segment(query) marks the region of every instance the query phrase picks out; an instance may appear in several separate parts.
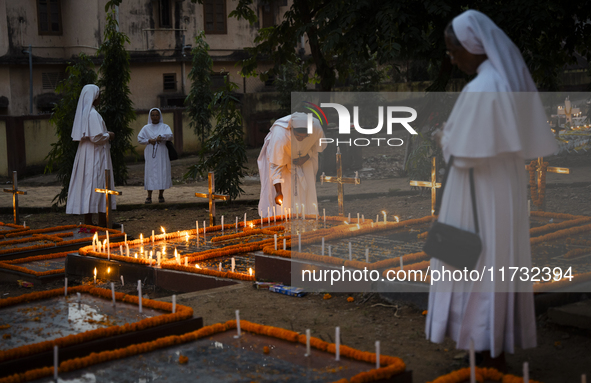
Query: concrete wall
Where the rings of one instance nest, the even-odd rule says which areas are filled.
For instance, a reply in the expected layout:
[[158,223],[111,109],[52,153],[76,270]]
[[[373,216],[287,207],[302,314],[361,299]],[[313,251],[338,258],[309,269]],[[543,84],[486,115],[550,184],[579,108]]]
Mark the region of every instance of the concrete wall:
[[35,120],[25,120],[23,124],[25,144],[25,153],[27,166],[38,165],[45,165],[46,163],[45,158],[50,151],[52,144],[58,141],[55,131],[55,127],[51,124],[48,119],[37,119]]

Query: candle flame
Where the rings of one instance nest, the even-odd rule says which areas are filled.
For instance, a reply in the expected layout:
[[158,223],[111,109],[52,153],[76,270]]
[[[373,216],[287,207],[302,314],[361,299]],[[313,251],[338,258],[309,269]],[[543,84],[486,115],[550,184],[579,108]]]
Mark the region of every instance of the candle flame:
[[255,225],[251,222],[249,225],[250,228],[253,228],[254,226]]
[[164,246],[162,246],[162,254],[166,254],[166,247]]
[[175,258],[178,258],[179,257],[176,247],[174,252]]
[[143,245],[143,235],[141,232],[140,236],[140,240]]
[[188,232],[185,232],[185,238],[188,243],[190,237]]
[[163,234],[166,234],[165,230],[161,225],[161,230]]
[[400,216],[394,216],[394,219],[397,221],[395,222],[400,222],[399,217]]
[[135,254],[135,258],[137,259],[138,258],[138,254],[136,252]]
[[249,268],[249,274],[251,277],[253,273],[252,268]]
[[[107,273],[110,274],[111,268],[110,270],[110,266],[109,268],[108,266]],[[95,270],[96,270],[96,269],[95,268]]]
[[201,269],[199,265],[197,264],[195,264],[195,266],[197,269]]
[[97,273],[97,269],[95,266],[94,270],[93,274],[94,272],[94,276],[96,279]]

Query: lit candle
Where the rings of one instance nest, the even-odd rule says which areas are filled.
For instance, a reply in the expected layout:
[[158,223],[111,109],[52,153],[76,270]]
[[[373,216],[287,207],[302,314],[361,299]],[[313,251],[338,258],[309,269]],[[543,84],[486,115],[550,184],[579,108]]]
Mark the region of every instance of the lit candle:
[[224,230],[224,216],[222,215],[221,220],[222,234],[223,236]]
[[161,230],[163,234],[162,235],[164,241],[166,242],[166,234],[165,230],[161,225]]
[[111,284],[112,300],[112,304],[114,308],[116,304],[115,293],[114,284],[113,282],[109,283]]
[[335,360],[338,361],[340,360],[340,327],[337,326],[335,330]]
[[204,231],[203,235],[204,234],[203,236],[204,240],[204,245],[206,242],[206,230],[205,219],[203,222]]
[[105,244],[106,246],[108,258],[109,261],[110,259],[110,244],[108,236],[108,233],[107,235],[106,244]]
[[247,217],[247,213],[244,213],[244,225],[243,227],[247,228],[246,227]]
[[283,250],[286,250],[286,238],[283,238]]
[[156,252],[157,258],[157,266],[160,267],[161,263],[161,252],[159,251]]
[[129,257],[130,255],[129,245],[127,243],[126,245],[126,256]]
[[184,264],[186,268],[188,265],[188,257],[185,257],[185,264]]
[[218,271],[221,272],[222,270],[222,263],[220,262],[218,266]]
[[110,245],[109,233],[110,232],[106,231],[106,235],[107,245]]
[[234,337],[237,338],[241,336],[241,330],[240,321],[239,310],[237,310],[235,311],[236,315],[236,319],[237,333],[238,334]]
[[97,274],[97,270],[95,266],[94,271],[94,284],[96,284]]
[[310,356],[311,354],[310,333],[310,329],[306,329],[306,355],[304,356]]
[[380,341],[376,341],[375,343],[376,355],[376,369],[379,369],[380,367]]
[[138,280],[138,286],[137,288],[138,292],[138,296],[139,302],[138,300],[139,306],[139,312],[141,315],[142,311],[142,291],[141,280]]
[[470,339],[469,350],[469,354],[470,382],[472,383],[476,383],[475,370],[475,356],[474,343],[473,339]]
[[152,245],[154,245],[154,240],[155,234],[153,229],[152,232],[152,238],[151,236],[152,241]]
[[67,296],[68,282],[67,276],[65,279],[65,283],[64,296]]
[[58,382],[58,347],[57,345],[54,345],[54,371],[53,369],[54,375],[54,381],[57,382]]
[[352,258],[352,247],[351,242],[348,243],[349,255],[349,259],[351,262]]
[[398,223],[400,222],[399,216],[394,216],[395,221]]
[[125,234],[125,243],[127,246],[127,234]]
[[387,213],[384,211],[382,211],[382,213],[384,217],[384,223],[388,222],[387,221]]
[[523,382],[525,383],[529,383],[529,369],[528,362],[524,362],[523,365]]
[[124,278],[122,274],[120,277],[122,285],[123,287],[124,285]]
[[274,223],[276,223],[276,208],[277,207],[273,206],[273,213]]
[[301,252],[301,233],[298,233],[298,252]]
[[176,313],[176,295],[173,294],[172,297],[172,312],[173,314]]
[[141,233],[140,236],[141,245],[143,245],[144,242],[143,233]]
[[325,251],[325,239],[326,238],[322,237],[321,242],[321,246],[322,250],[321,255],[323,255],[324,257]]
[[235,269],[235,259],[233,256],[231,259],[231,272],[234,273]]
[[369,250],[367,247],[365,250],[365,255],[366,263],[369,263]]
[[96,252],[97,233],[95,233],[94,237],[93,235],[92,244],[92,251],[95,252]]
[[276,251],[277,249],[277,234],[274,234],[274,247]]

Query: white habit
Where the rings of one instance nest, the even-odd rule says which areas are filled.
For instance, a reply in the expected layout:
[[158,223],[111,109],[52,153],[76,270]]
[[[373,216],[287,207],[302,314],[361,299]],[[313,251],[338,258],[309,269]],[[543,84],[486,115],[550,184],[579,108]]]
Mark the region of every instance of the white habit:
[[[114,180],[110,152],[109,134],[102,118],[92,104],[99,94],[99,88],[95,85],[89,84],[82,89],[78,103],[71,138],[79,143],[70,180],[66,209],[66,214],[106,213],[106,203],[105,194],[94,192],[95,188],[105,188],[105,169],[110,169],[110,189],[114,190]],[[116,209],[115,196],[111,196],[111,208]]]
[[[172,141],[173,135],[170,127],[163,123],[163,119],[161,111],[157,108],[153,108],[148,115],[148,124],[144,126],[138,135],[138,142],[143,145],[147,145],[144,150],[145,164],[144,190],[164,190],[172,187],[171,174],[171,166],[166,145],[166,141]],[[158,124],[152,124],[151,119],[151,112],[156,109],[160,114],[160,120]],[[162,137],[162,141],[153,145],[148,143],[150,139],[157,139],[159,135]]]
[[[527,175],[525,169],[525,159],[552,154],[557,149],[534,84],[519,51],[506,35],[487,16],[475,11],[468,11],[453,19],[454,31],[463,47],[473,54],[486,54],[489,58],[479,66],[476,77],[463,90],[453,109],[443,132],[442,147],[446,162],[453,155],[454,165],[450,170],[443,196],[439,221],[467,230],[474,231],[469,182],[469,168],[473,166],[478,218],[483,249],[475,270],[506,267],[505,279],[511,266],[531,267],[531,256],[527,202]],[[492,358],[503,352],[514,353],[514,346],[526,348],[536,347],[535,311],[531,284],[519,284],[520,293],[515,291],[517,285],[490,278],[486,273],[481,282],[461,281],[437,282],[431,287],[426,325],[427,338],[440,344],[446,335],[451,337],[460,349],[468,349],[473,338],[476,351],[490,350]],[[444,263],[436,259],[431,259],[431,270],[440,269]]]
[[[291,208],[294,215],[297,211],[302,212],[302,205],[305,205],[305,214],[317,214],[314,205],[318,206],[316,191],[316,174],[318,170],[318,153],[325,149],[326,144],[319,145],[320,138],[324,138],[324,133],[317,118],[313,118],[313,133],[308,135],[304,140],[298,141],[293,134],[292,127],[294,123],[299,127],[306,127],[307,115],[303,113],[295,113],[275,121],[264,141],[264,145],[257,160],[261,183],[261,189],[259,205],[259,211],[263,217],[267,217],[267,210],[272,215],[274,205],[276,209],[276,214],[281,214],[281,209],[279,205],[275,205],[275,198],[276,194],[274,184],[282,183],[283,203],[283,209]],[[309,155],[309,159],[301,166],[294,166],[292,160]]]

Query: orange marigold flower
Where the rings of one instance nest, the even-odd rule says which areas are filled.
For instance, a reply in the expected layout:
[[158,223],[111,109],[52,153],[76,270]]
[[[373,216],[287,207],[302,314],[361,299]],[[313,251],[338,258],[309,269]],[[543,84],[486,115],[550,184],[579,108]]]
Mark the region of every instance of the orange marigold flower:
[[327,293],[325,295],[324,293],[323,299],[325,300],[330,299],[333,297],[329,294]]
[[186,364],[188,361],[188,357],[181,354],[180,356],[179,354],[179,364]]
[[270,352],[270,350],[268,346],[264,346],[263,349],[264,354],[269,354]]
[[348,297],[347,300],[347,302],[353,302],[354,300],[354,298],[352,297]]
[[422,313],[423,316],[426,316],[428,312],[428,310],[424,310]]
[[6,334],[3,335],[3,339],[9,339],[11,338],[11,334],[6,333]]

